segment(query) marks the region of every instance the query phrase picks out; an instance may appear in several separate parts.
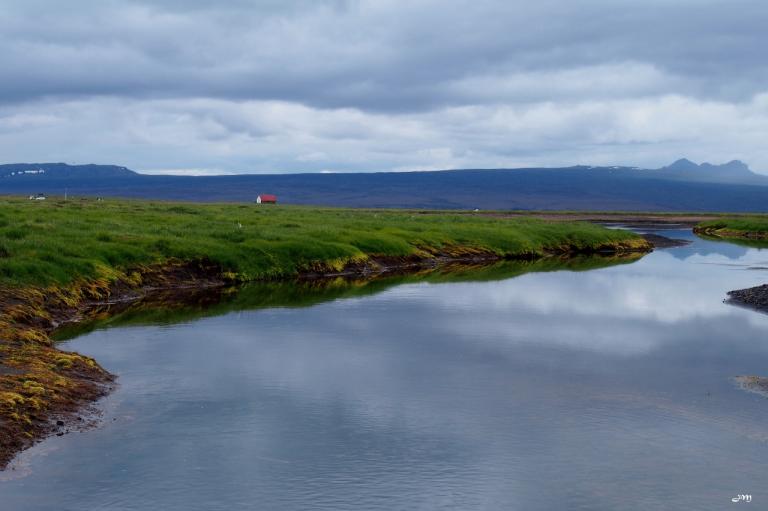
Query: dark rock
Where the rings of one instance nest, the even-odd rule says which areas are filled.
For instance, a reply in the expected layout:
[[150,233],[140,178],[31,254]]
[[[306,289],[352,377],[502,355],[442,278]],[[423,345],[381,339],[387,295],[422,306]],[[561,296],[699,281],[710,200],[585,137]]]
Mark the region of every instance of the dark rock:
[[726,303],[729,303],[746,306],[764,312],[768,312],[768,284],[762,285],[751,288],[739,290],[729,291]]

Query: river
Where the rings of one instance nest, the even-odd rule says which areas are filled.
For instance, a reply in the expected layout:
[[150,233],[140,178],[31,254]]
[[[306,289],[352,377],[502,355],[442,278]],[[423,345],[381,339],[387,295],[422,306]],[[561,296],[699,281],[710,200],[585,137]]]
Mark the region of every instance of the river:
[[768,507],[768,399],[739,389],[731,377],[746,374],[768,375],[768,316],[722,303],[727,291],[768,282],[768,251],[697,239],[688,230],[664,231],[663,235],[694,240],[686,247],[659,250],[634,262],[581,271],[530,272],[505,278],[409,280],[367,289],[363,284],[337,292],[322,291],[313,299],[277,296],[275,288],[266,289],[259,306],[192,310],[166,316],[140,312],[111,324],[96,324],[62,346],[92,356],[120,378],[117,390],[99,405],[105,415],[99,428],[52,438],[21,454],[12,469],[0,474],[0,509],[25,511],[100,510],[546,510],[725,509],[738,494],[750,494],[755,508]]

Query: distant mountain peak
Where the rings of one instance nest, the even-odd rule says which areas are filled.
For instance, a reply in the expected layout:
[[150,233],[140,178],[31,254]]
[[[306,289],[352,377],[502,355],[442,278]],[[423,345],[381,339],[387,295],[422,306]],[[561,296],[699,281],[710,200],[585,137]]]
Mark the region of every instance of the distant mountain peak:
[[729,162],[721,165],[721,167],[725,167],[731,169],[744,170],[752,172],[747,164],[739,160],[732,160]]
[[690,160],[686,158],[682,158],[677,160],[670,165],[663,167],[663,170],[691,170],[698,169],[699,165]]
[[686,158],[682,158],[669,165],[656,170],[660,178],[682,180],[723,183],[758,184],[763,185],[768,184],[766,177],[752,172],[748,165],[739,160],[732,160],[726,163],[714,164],[706,162],[698,164]]
[[732,160],[726,163],[720,164],[713,164],[706,162],[698,164],[686,158],[682,158],[669,165],[659,170],[676,171],[704,171],[727,172],[752,173],[747,164],[739,160]]

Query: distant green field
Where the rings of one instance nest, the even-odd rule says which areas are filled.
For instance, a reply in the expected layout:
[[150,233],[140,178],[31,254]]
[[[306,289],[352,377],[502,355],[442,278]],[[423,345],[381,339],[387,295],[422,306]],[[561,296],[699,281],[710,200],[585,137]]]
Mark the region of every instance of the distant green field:
[[533,256],[569,250],[586,252],[600,248],[638,249],[646,246],[644,240],[629,232],[607,229],[587,223],[561,223],[522,218],[506,219],[464,214],[438,214],[422,215],[412,211],[339,209],[245,204],[201,204],[114,200],[61,200],[33,201],[17,198],[0,198],[0,286],[67,284],[81,277],[108,276],[112,270],[176,259],[189,260],[208,258],[243,281],[291,276],[320,264],[334,269],[373,256],[403,256],[482,251],[508,257]]

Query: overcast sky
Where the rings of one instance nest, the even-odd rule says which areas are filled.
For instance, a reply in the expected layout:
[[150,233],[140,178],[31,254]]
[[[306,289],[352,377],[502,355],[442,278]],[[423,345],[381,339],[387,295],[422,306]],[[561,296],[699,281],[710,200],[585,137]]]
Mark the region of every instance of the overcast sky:
[[756,170],[768,172],[768,2],[764,0],[465,0],[218,0],[3,0],[0,32],[0,161],[13,162],[115,163],[141,171],[236,172],[347,171],[614,164],[659,167],[683,156],[698,161],[744,160]]

